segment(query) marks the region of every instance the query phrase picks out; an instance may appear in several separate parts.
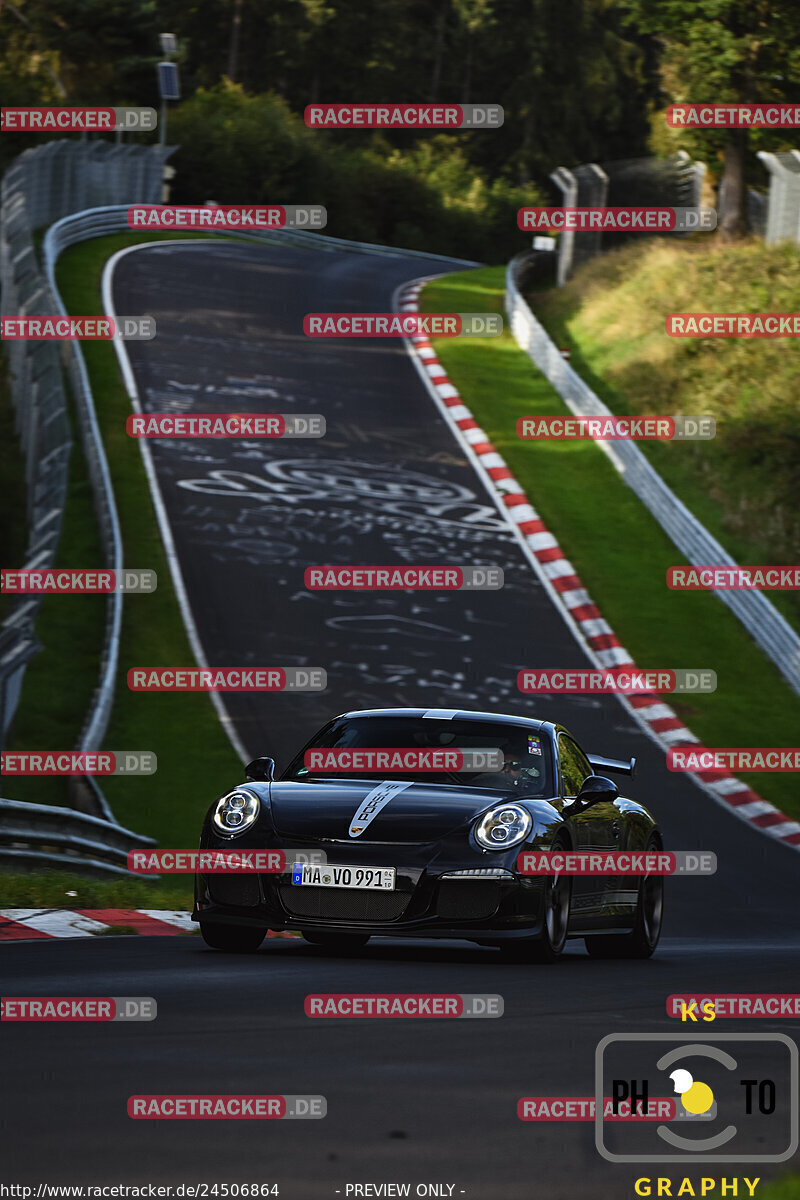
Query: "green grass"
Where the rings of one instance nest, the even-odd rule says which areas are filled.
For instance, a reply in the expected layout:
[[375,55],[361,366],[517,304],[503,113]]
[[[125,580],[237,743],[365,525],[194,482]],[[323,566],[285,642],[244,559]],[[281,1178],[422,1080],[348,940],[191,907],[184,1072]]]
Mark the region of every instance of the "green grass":
[[[8,736],[6,749],[71,749],[77,739],[96,684],[96,667],[102,643],[104,604],[102,597],[44,597],[35,622],[36,635],[45,649],[33,658],[27,667],[22,698]],[[14,427],[14,412],[4,362],[0,364],[0,474],[4,482],[3,495],[4,520],[0,523],[0,561],[5,566],[22,566],[27,542],[26,488],[24,458]],[[70,412],[73,445],[70,458],[68,486],[63,526],[55,561],[57,567],[81,564],[87,567],[102,566],[102,556],[84,459],[74,420]],[[18,778],[3,782],[4,795],[25,801],[67,804],[67,780],[59,777]],[[12,597],[2,596],[0,614],[6,615]]]
[[[241,765],[217,719],[208,694],[132,693],[127,688],[126,675],[129,665],[195,666],[171,581],[137,441],[125,433],[125,419],[131,410],[111,344],[86,342],[83,348],[109,463],[122,529],[125,565],[157,571],[158,589],[150,595],[125,595],[118,678],[112,715],[104,743],[105,748],[151,750],[158,756],[158,772],[152,777],[104,777],[99,782],[119,823],[169,846],[192,847],[197,843],[200,821],[210,801],[241,779]],[[66,749],[73,745],[97,681],[104,614],[103,599],[55,597],[45,599],[36,631],[46,648],[27,675],[11,748],[40,747]],[[174,239],[175,234],[147,235],[120,234],[91,241],[69,249],[58,262],[57,281],[68,312],[84,315],[101,314],[100,282],[104,264],[112,253],[135,242]],[[100,562],[85,470],[77,450],[73,457],[67,524],[59,551],[59,564],[91,567]],[[64,804],[64,780],[18,779],[3,781],[7,798]]]
[[[31,660],[26,671],[22,697],[8,739],[7,750],[49,749],[68,750],[76,744],[97,683],[98,664],[102,648],[105,608],[103,596],[44,596],[35,624],[36,634],[44,649]],[[92,568],[104,565],[82,448],[73,422],[73,446],[70,459],[68,492],[63,526],[55,561],[57,567],[78,566]],[[8,798],[38,803],[68,805],[67,778],[55,776],[7,778],[2,793]],[[21,563],[21,556],[13,561]]]
[[[656,522],[621,479],[603,451],[591,442],[521,442],[515,434],[518,416],[564,414],[567,407],[506,330],[501,337],[489,339],[438,339],[434,342],[438,356],[461,395],[555,536],[618,637],[640,667],[713,668],[719,677],[715,694],[664,698],[707,746],[790,746],[796,744],[800,718],[800,701],[727,608],[709,592],[669,592],[664,581],[667,567],[684,561]],[[422,309],[432,312],[503,311],[504,268],[484,268],[451,276],[426,286],[421,299]],[[762,774],[741,777],[764,797],[791,815],[800,816],[800,799],[792,775]],[[530,661],[519,666],[537,666],[532,646]]]
[[133,910],[152,908],[191,910],[193,903],[193,883],[191,874],[157,881],[148,878],[122,877],[105,880],[92,879],[66,872],[49,872],[0,875],[3,908],[115,908]]
[[[714,440],[682,444],[644,443],[640,446],[659,473],[738,562],[766,564],[800,562],[800,402],[797,391],[800,355],[797,339],[679,339],[666,336],[663,320],[669,311],[795,312],[800,291],[800,246],[786,243],[768,247],[755,238],[729,247],[698,238],[682,244],[658,239],[632,245],[589,262],[565,287],[532,297],[533,311],[559,346],[571,349],[570,362],[615,414],[711,414],[718,423]],[[800,631],[800,593],[770,592],[770,600]]]
[[759,1200],[800,1200],[800,1174],[790,1174],[770,1182],[763,1186],[759,1186],[758,1191]]

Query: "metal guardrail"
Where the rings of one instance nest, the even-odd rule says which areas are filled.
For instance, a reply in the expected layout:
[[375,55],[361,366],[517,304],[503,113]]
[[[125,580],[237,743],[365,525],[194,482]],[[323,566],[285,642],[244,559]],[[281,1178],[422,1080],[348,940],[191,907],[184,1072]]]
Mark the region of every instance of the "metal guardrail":
[[[46,274],[42,272],[34,249],[32,231],[86,206],[110,201],[159,202],[164,162],[173,148],[55,141],[24,152],[8,167],[0,186],[0,313],[12,316],[66,314],[55,281],[56,253],[46,253]],[[72,444],[63,368],[70,379],[106,565],[121,570],[123,553],[114,495],[83,357],[79,343],[9,342],[7,346],[11,396],[26,467],[29,539],[23,567],[44,569],[54,566],[67,494],[69,457]],[[55,867],[93,874],[126,874],[126,849],[155,842],[120,828],[96,780],[88,775],[70,779],[70,800],[96,814],[0,799],[0,866],[13,869]],[[4,742],[19,701],[26,664],[42,648],[33,629],[42,596],[15,596],[0,630],[0,746]],[[80,750],[99,749],[109,720],[116,672],[122,607],[121,593],[108,596],[99,681],[76,746]]]
[[[64,343],[65,366],[75,401],[83,449],[92,486],[94,507],[106,566],[116,571],[123,570],[123,545],[115,498],[102,436],[99,427],[84,356],[79,341]],[[100,748],[110,717],[116,677],[121,629],[123,596],[121,592],[109,593],[106,604],[106,621],[101,658],[100,676],[75,749],[86,751]],[[56,284],[55,267],[60,250],[55,232],[63,222],[59,222],[46,233],[43,250],[46,276],[58,313],[68,315]]]
[[[265,243],[287,244],[334,251],[376,254],[393,257],[411,257],[475,267],[483,265],[477,261],[459,259],[416,250],[391,248],[383,245],[345,240],[314,232],[297,229],[267,229],[261,230],[213,229],[198,226],[195,232],[199,235],[225,236]],[[55,258],[69,246],[94,237],[119,232],[132,232],[127,221],[128,204],[101,206],[72,214],[57,222],[49,232],[45,244],[46,257],[49,240]],[[182,228],[181,233],[193,232]]]
[[[5,315],[66,313],[55,283],[55,255],[47,259],[45,276],[38,265],[31,232],[91,203],[114,201],[160,202],[164,161],[173,148],[68,141],[51,141],[21,154],[6,171],[0,189],[0,312]],[[112,488],[83,357],[79,343],[7,342],[12,400],[26,463],[29,539],[23,566],[45,568],[54,565],[66,500],[71,439],[62,365],[71,381],[84,453],[86,457],[106,567],[122,568],[122,546]],[[0,745],[4,742],[19,701],[26,665],[42,647],[34,634],[34,622],[42,596],[15,597],[0,630]],[[75,748],[85,750],[99,748],[109,719],[121,621],[122,595],[114,592],[107,598],[106,623],[99,682]],[[92,804],[102,812],[104,801]]]
[[156,844],[154,840],[134,833],[114,822],[65,808],[17,801],[0,798],[0,867],[19,870],[47,868],[84,874],[127,875],[127,852],[131,850]]
[[[651,465],[639,447],[632,440],[600,444],[625,482],[641,500],[676,546],[692,565],[716,564],[736,567],[735,561],[677,497]],[[527,305],[517,286],[517,272],[527,255],[513,258],[506,271],[505,307],[513,336],[560,395],[574,415],[610,415],[610,410],[566,361]],[[748,590],[715,592],[717,596],[737,617],[757,644],[775,664],[794,691],[800,694],[800,637],[762,592]]]
[[455,263],[468,267],[479,267],[484,264],[474,260],[467,260],[411,249],[399,249],[373,243],[365,243],[342,239],[309,231],[297,230],[279,230],[245,233],[234,230],[219,230],[214,232],[261,241],[275,240],[279,243],[288,244],[333,251],[363,253],[393,257],[410,257],[431,260],[451,264]]
[[[9,389],[24,461],[27,498],[28,543],[22,566],[46,568],[53,565],[60,535],[67,490],[69,461],[72,443],[67,412],[67,402],[57,346],[51,343],[8,342],[4,346],[9,368]],[[54,301],[36,260],[22,192],[12,190],[5,178],[0,189],[0,312],[4,316],[37,315],[53,311]],[[42,648],[34,633],[34,622],[43,597],[19,595],[11,599],[0,633],[0,738],[2,742],[17,707],[27,662]]]

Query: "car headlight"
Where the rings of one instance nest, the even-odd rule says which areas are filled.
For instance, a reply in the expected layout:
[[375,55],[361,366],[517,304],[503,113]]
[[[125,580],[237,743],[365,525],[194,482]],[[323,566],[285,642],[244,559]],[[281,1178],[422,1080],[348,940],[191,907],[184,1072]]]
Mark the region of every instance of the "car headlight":
[[251,826],[256,819],[260,809],[260,801],[256,795],[242,790],[237,790],[219,799],[217,803],[213,817],[213,823],[217,831],[229,837],[238,835]]
[[517,804],[505,804],[491,810],[481,818],[475,830],[475,836],[479,844],[486,849],[501,850],[517,844],[526,838],[532,827],[532,818],[526,809]]

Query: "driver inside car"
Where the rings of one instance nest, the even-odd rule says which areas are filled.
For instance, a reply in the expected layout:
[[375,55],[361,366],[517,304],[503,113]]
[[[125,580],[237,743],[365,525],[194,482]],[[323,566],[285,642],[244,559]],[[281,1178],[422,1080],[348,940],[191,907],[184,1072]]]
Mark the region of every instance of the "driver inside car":
[[540,791],[543,781],[543,774],[540,755],[531,754],[503,749],[504,760],[502,770],[495,772],[486,772],[476,776],[474,782],[476,786],[510,788],[522,794],[531,795]]

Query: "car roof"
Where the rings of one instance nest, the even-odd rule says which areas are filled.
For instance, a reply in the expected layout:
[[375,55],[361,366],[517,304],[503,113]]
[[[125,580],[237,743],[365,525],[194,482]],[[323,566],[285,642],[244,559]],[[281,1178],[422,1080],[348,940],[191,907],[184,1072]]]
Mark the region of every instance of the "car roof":
[[516,725],[525,728],[553,732],[555,728],[554,723],[537,719],[507,714],[470,710],[435,708],[386,708],[384,709],[354,710],[343,713],[333,719],[360,717],[411,717],[446,720],[454,719]]

